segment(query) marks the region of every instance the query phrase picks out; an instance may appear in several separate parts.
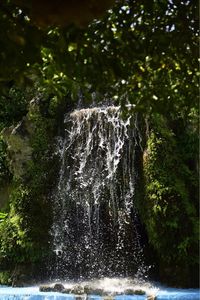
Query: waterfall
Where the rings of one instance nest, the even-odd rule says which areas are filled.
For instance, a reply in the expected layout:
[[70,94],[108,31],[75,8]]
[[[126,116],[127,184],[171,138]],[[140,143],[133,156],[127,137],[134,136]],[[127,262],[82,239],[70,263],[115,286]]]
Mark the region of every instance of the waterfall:
[[66,134],[59,144],[59,151],[61,164],[57,187],[53,200],[54,219],[52,228],[53,248],[55,255],[55,263],[53,273],[56,278],[74,278],[110,276],[140,276],[144,268],[143,257],[138,230],[138,220],[134,202],[136,179],[138,175],[135,167],[136,151],[140,145],[139,134],[137,126],[137,114],[122,118],[119,107],[110,106],[105,108],[93,108],[77,110],[66,116]]

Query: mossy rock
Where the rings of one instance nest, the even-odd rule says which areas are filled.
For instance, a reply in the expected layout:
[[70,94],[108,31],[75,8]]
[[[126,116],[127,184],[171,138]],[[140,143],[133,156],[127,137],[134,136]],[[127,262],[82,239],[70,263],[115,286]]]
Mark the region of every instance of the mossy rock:
[[85,285],[84,288],[84,293],[87,294],[92,294],[92,290],[91,286],[87,285]]
[[145,295],[145,291],[141,290],[140,289],[136,290],[132,288],[128,288],[130,289],[126,289],[124,292],[125,295]]
[[57,283],[53,286],[44,285],[39,287],[39,291],[44,292],[62,292],[62,294],[65,290],[65,288],[61,283]]
[[101,296],[105,295],[105,293],[103,289],[98,288],[94,288],[88,285],[87,285],[85,286],[84,287],[84,293],[88,294],[89,295],[97,295]]
[[54,291],[53,287],[46,285],[42,285],[44,286],[40,286],[39,289],[40,292],[50,292]]
[[84,294],[84,290],[83,286],[79,285],[75,285],[70,291],[70,293],[78,295],[80,295]]
[[139,290],[135,290],[134,293],[136,295],[145,295],[146,294],[145,291],[138,289]]
[[125,295],[134,295],[135,294],[135,290],[130,288],[128,290],[127,288],[124,292]]
[[61,292],[66,288],[60,283],[56,283],[53,288],[54,291],[57,292]]

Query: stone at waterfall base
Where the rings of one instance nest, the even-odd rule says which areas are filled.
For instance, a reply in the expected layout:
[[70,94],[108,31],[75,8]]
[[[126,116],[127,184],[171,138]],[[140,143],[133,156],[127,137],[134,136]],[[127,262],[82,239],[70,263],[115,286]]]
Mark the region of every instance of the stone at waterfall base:
[[93,295],[105,297],[103,298],[107,300],[113,299],[114,296],[120,296],[124,295],[128,296],[133,295],[146,295],[145,291],[141,290],[136,290],[132,288],[124,290],[123,292],[107,292],[100,288],[95,288],[89,285],[81,286],[83,285],[78,285],[78,284],[70,288],[65,288],[61,283],[57,283],[54,285],[43,285],[39,287],[39,291],[42,292],[57,292],[65,294],[70,294],[77,295],[81,297],[85,297],[85,295]]

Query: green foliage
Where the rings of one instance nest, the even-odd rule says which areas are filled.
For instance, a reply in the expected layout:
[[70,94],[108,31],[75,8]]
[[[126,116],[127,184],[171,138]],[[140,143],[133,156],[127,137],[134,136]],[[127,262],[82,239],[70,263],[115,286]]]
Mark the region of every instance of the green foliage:
[[[186,157],[193,155],[192,151],[187,152],[187,147],[183,148],[183,145],[169,127],[165,118],[157,115],[154,118],[151,125],[151,131],[148,139],[146,151],[144,155],[144,168],[146,184],[146,196],[145,203],[142,214],[148,233],[149,241],[157,251],[159,257],[160,263],[163,267],[162,272],[166,277],[170,275],[165,273],[165,268],[171,271],[177,267],[184,272],[193,268],[198,264],[198,216],[196,203],[198,198],[197,192],[198,188],[197,182],[198,178],[197,170],[189,167]],[[187,138],[189,133],[186,130],[182,132],[181,140]],[[182,285],[186,278],[179,277],[176,281],[178,285],[178,280],[182,281]],[[198,152],[194,142],[190,144],[191,148],[196,148],[194,152]],[[185,277],[190,276],[190,271],[187,271]],[[198,136],[196,131],[196,141]]]
[[52,118],[50,119],[44,117],[39,113],[41,112],[35,113],[34,111],[33,115],[30,111],[29,114],[29,119],[34,125],[34,134],[32,137],[31,141],[31,145],[34,150],[34,155],[41,159],[41,155],[43,155],[45,151],[46,150],[47,150],[50,140],[49,141],[49,136],[51,136],[53,127],[54,125],[54,121]]
[[[73,93],[72,98],[77,100],[77,93],[80,89],[84,98],[91,101],[92,93],[95,92],[95,100],[112,99],[119,103],[125,104],[127,100],[136,105],[137,109],[158,111],[166,114],[171,111],[180,109],[181,114],[187,113],[188,107],[192,106],[196,101],[198,93],[197,45],[197,35],[196,4],[191,1],[187,3],[182,2],[178,3],[166,1],[159,3],[152,1],[147,1],[118,1],[114,7],[101,22],[92,22],[86,31],[72,27],[67,30],[49,30],[46,47],[41,51],[43,62],[40,68],[46,83],[54,94],[57,87],[57,78],[62,86],[63,81],[63,89],[67,87]],[[191,26],[185,27],[188,19],[191,19]]]
[[0,284],[4,285],[7,284],[5,285],[9,285],[13,282],[11,282],[10,273],[9,271],[3,271],[1,272],[0,273]]
[[167,113],[174,109],[182,114],[187,113],[187,108],[192,106],[196,101],[198,94],[198,72],[197,63],[198,55],[197,50],[198,24],[197,1],[173,1],[163,0],[159,2],[146,0],[138,1],[121,0],[116,2],[115,6],[110,10],[101,21],[94,21],[86,28],[78,28],[72,25],[65,28],[58,28],[54,27],[41,30],[34,26],[26,16],[27,10],[19,12],[18,8],[10,1],[4,0],[0,8],[2,28],[1,43],[4,55],[3,57],[0,76],[5,88],[5,81],[21,77],[41,82],[43,90],[47,90],[56,97],[61,97],[71,92],[71,99],[77,100],[80,91],[86,101],[112,99],[119,103],[125,104],[127,100],[136,105],[139,110],[152,110]]
[[0,224],[0,264],[4,265],[6,261],[9,268],[13,268],[17,264],[25,263],[34,264],[38,264],[42,261],[45,266],[45,259],[49,253],[49,232],[51,221],[51,211],[50,192],[52,188],[54,178],[52,173],[56,170],[50,157],[50,147],[54,130],[54,123],[53,119],[44,116],[41,112],[45,113],[37,101],[35,106],[33,105],[28,114],[29,122],[31,122],[33,131],[30,142],[33,149],[33,157],[27,168],[27,174],[23,179],[14,179],[12,191],[10,198],[10,208],[9,212]]
[[4,186],[11,183],[12,178],[12,174],[10,173],[8,160],[7,153],[7,146],[1,134],[1,130],[12,125],[14,125],[22,119],[26,115],[27,111],[27,107],[30,100],[33,96],[33,89],[28,88],[24,90],[17,88],[13,87],[7,90],[7,92],[0,96],[0,187]]
[[8,163],[6,151],[6,145],[4,141],[3,141],[1,137],[0,138],[0,186],[3,186],[5,183],[10,181],[11,177],[11,175],[8,168]]
[[0,212],[0,222],[3,222],[7,216],[7,213]]
[[30,24],[24,12],[20,11],[18,7],[10,1],[5,0],[1,1],[0,10],[0,26],[1,30],[0,35],[1,52],[0,69],[0,81],[2,84],[3,89],[1,91],[5,91],[12,84],[14,79],[19,85],[30,79],[28,78],[29,66],[39,60],[40,60],[40,45],[43,35],[41,31],[36,27]]
[[[28,258],[27,254],[30,247],[29,241],[26,238],[27,233],[23,223],[21,202],[28,198],[28,191],[23,190],[21,186],[19,188],[14,190],[14,195],[12,195],[12,202],[10,212],[6,219],[0,225],[1,239],[0,237],[1,251],[1,260],[6,257],[15,262],[20,262]],[[18,211],[16,211],[16,207],[18,207]]]
[[[29,184],[23,185],[16,182],[10,197],[10,212],[0,223],[0,243],[1,247],[0,252],[0,262],[8,261],[8,265],[14,266],[17,263],[29,262],[30,263],[36,263],[46,257],[48,250],[47,251],[48,246],[49,214],[49,206],[45,198],[42,190],[38,190],[42,185],[41,181],[39,187],[37,184],[37,191],[36,186],[31,180]],[[35,176],[42,175],[37,172]],[[37,178],[38,183],[41,179]]]
[[0,130],[7,126],[10,126],[21,120],[21,119],[27,112],[27,105],[30,100],[31,96],[32,98],[32,94],[29,90],[25,91],[27,90],[24,91],[18,88],[12,88],[8,89],[8,93],[5,94],[0,96]]

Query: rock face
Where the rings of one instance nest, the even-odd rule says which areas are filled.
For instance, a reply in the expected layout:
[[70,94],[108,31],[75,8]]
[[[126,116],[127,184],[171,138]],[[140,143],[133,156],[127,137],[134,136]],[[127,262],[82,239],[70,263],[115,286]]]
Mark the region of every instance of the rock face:
[[23,178],[27,171],[27,167],[28,163],[32,160],[33,149],[31,145],[31,138],[34,134],[36,127],[33,116],[39,113],[40,109],[40,104],[38,99],[33,99],[30,103],[28,113],[17,125],[13,125],[9,127],[3,129],[2,134],[3,138],[7,145],[7,149],[9,157],[9,168],[14,177],[19,178]]
[[18,123],[16,127],[12,126],[4,129],[2,132],[3,137],[6,142],[8,146],[9,159],[10,165],[10,170],[14,175],[14,176],[18,178],[23,176],[25,174],[26,170],[27,163],[31,160],[32,156],[32,152],[33,150],[30,144],[30,136],[33,131],[33,128],[31,128],[31,124],[27,117],[24,117],[23,120]]

